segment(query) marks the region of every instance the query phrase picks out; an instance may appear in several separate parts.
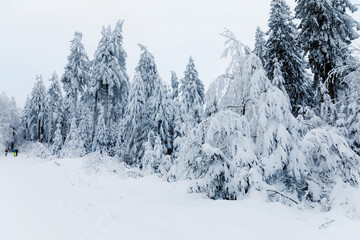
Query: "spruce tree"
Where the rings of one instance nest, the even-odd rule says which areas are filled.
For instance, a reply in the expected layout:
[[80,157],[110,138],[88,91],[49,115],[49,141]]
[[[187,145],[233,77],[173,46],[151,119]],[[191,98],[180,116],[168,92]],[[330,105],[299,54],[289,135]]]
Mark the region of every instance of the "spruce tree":
[[188,122],[190,128],[194,127],[194,126],[202,121],[203,115],[203,106],[205,102],[204,86],[201,80],[199,79],[198,72],[195,67],[194,61],[190,56],[188,65],[187,65],[184,73],[184,77],[181,81],[181,92],[184,105],[185,103],[186,113],[188,116]]
[[146,100],[152,96],[153,94],[156,79],[158,78],[158,72],[153,55],[149,52],[146,46],[139,44],[139,46],[142,52],[140,59],[136,68],[137,72],[139,72],[141,78],[144,83],[145,92],[146,94],[145,96]]
[[120,150],[125,149],[126,153],[121,152],[120,154],[124,157],[124,161],[131,165],[139,165],[142,158],[144,154],[144,146],[147,136],[148,132],[145,130],[148,124],[144,121],[148,119],[144,117],[145,100],[146,96],[145,88],[143,82],[139,73],[136,73],[130,89],[129,100],[126,111],[126,120],[125,127],[121,129],[126,129],[126,132],[123,133],[126,134],[126,138],[123,142],[123,146],[118,147]]
[[90,79],[89,70],[90,72],[90,62],[83,45],[81,41],[82,39],[82,33],[75,31],[74,38],[71,42],[70,50],[70,54],[68,57],[68,62],[65,67],[65,71],[61,79],[65,93],[66,103],[67,101],[67,107],[66,111],[72,115],[77,115],[77,107],[80,93],[83,93],[87,87],[89,83]]
[[62,149],[63,143],[63,139],[61,131],[61,125],[62,124],[58,123],[56,125],[56,130],[54,136],[52,148],[52,154],[57,157],[61,156],[60,155],[60,150]]
[[48,90],[46,100],[48,108],[47,119],[46,126],[47,124],[47,130],[48,142],[51,143],[53,142],[55,135],[56,128],[56,124],[62,122],[63,120],[63,98],[62,96],[60,83],[57,75],[54,71],[52,78],[50,80],[51,84]]
[[342,80],[340,75],[331,75],[330,72],[336,67],[339,62],[343,62],[348,54],[349,50],[349,46],[354,39],[359,38],[355,28],[359,29],[359,23],[355,21],[352,17],[348,15],[347,10],[354,12],[358,9],[348,0],[296,0],[297,4],[295,9],[297,18],[300,19],[300,26],[299,41],[304,52],[308,57],[310,66],[314,76],[313,88],[319,92],[320,82],[325,83],[329,94],[333,102],[338,97],[338,93]]
[[47,111],[46,98],[46,90],[41,76],[36,76],[37,79],[31,94],[29,105],[28,114],[28,126],[30,130],[30,139],[33,141],[43,142],[45,140],[45,123]]
[[179,96],[179,82],[175,72],[173,71],[171,71],[171,79],[172,95],[172,99],[178,98]]
[[298,35],[289,7],[284,0],[271,0],[271,9],[269,21],[269,31],[268,33],[269,37],[266,43],[266,55],[265,53],[266,63],[265,68],[267,72],[269,79],[273,81],[275,66],[275,58],[279,62],[282,68],[283,77],[285,81],[284,86],[290,98],[292,110],[293,114],[297,115],[299,107],[309,105],[311,94],[309,80],[306,72],[305,63],[300,46],[297,42],[297,35]]
[[265,58],[266,48],[265,50],[266,45],[265,34],[260,28],[261,27],[257,27],[255,37],[255,44],[253,53],[259,57],[264,67],[266,65]]

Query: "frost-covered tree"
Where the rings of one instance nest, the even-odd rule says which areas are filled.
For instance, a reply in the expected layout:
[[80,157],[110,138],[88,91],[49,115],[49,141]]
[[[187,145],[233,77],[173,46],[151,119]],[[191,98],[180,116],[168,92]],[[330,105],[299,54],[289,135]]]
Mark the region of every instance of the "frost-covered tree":
[[199,78],[198,72],[195,67],[194,61],[191,56],[184,72],[184,77],[181,81],[181,90],[182,102],[185,106],[187,117],[186,123],[189,129],[193,127],[197,124],[201,122],[203,118],[203,106],[205,102],[204,86],[202,82]]
[[205,117],[208,117],[218,112],[219,111],[218,102],[216,96],[214,97],[212,102],[207,102],[206,105],[205,113]]
[[159,76],[158,77],[158,72],[157,67],[155,63],[154,57],[148,50],[146,46],[139,44],[139,46],[142,52],[136,70],[140,75],[141,79],[142,79],[146,94],[145,97],[146,100],[153,95],[154,88],[155,84],[155,82]]
[[285,0],[271,0],[271,9],[269,23],[268,39],[266,43],[266,54],[265,52],[266,63],[265,68],[267,72],[269,79],[273,81],[275,66],[275,58],[281,65],[282,71],[284,80],[285,80],[284,86],[290,98],[292,111],[296,115],[299,107],[309,105],[311,98],[311,93],[310,89],[309,78],[306,72],[306,67],[300,46],[297,41],[298,32],[294,23],[293,24],[290,8],[286,3]]
[[54,136],[52,147],[52,154],[57,157],[61,156],[60,155],[60,152],[62,148],[63,144],[63,137],[61,131],[61,125],[62,124],[58,123],[56,125],[56,130]]
[[33,88],[30,99],[28,113],[28,124],[30,135],[30,140],[35,141],[43,142],[45,140],[45,122],[47,113],[46,96],[46,90],[41,76],[37,76],[36,82]]
[[[126,72],[125,62],[126,54],[122,46],[122,23],[120,20],[112,33],[110,26],[102,29],[102,37],[97,48],[93,62],[91,86],[91,90],[94,97],[94,116],[93,120],[94,130],[93,128],[94,133],[100,130],[96,129],[99,125],[98,121],[99,111],[99,105],[105,109],[103,115],[107,131],[107,134],[118,125],[119,120],[123,117],[124,110],[127,102],[129,85],[128,76]],[[107,135],[108,144],[113,143],[111,136]],[[107,150],[115,146],[115,143],[110,146],[107,146]]]
[[126,130],[122,133],[126,135],[126,139],[121,143],[126,146],[119,146],[118,149],[125,149],[126,153],[122,152],[118,154],[123,156],[123,161],[124,161],[131,165],[138,165],[141,163],[141,159],[144,153],[144,146],[148,133],[144,130],[147,128],[148,122],[145,122],[149,119],[144,118],[144,112],[146,95],[145,88],[143,82],[139,73],[136,73],[133,80],[130,91],[128,105],[126,111],[126,120],[125,126],[120,130]]
[[326,83],[329,94],[333,102],[338,97],[338,93],[342,81],[341,76],[329,75],[330,72],[336,67],[338,62],[344,62],[345,58],[348,53],[348,48],[352,40],[359,38],[355,28],[359,28],[359,24],[348,14],[347,10],[354,12],[358,9],[348,0],[296,0],[297,4],[295,9],[297,18],[300,19],[299,30],[300,28],[299,40],[304,51],[308,58],[311,69],[314,75],[314,88],[318,90],[320,82]]
[[173,122],[172,115],[173,111],[172,107],[173,107],[171,100],[168,97],[165,86],[159,77],[155,83],[155,87],[153,99],[154,119],[153,118],[156,133],[160,138],[163,145],[166,150],[163,154],[165,154],[172,151],[172,136]]
[[20,114],[15,102],[14,98],[9,99],[4,92],[0,94],[0,146],[3,147],[12,147],[16,141],[17,139],[16,135],[18,134],[22,134],[20,133],[21,129],[19,128],[20,122]]
[[111,118],[114,123],[111,127],[115,127],[117,124],[119,119],[122,118],[127,104],[130,85],[129,80],[126,69],[126,62],[127,54],[123,47],[123,42],[122,29],[124,21],[120,19],[116,24],[116,25],[112,33],[112,39],[114,51],[114,55],[118,60],[119,65],[121,70],[119,74],[119,83],[113,95],[113,99],[112,103],[114,106],[111,114]]
[[55,136],[56,126],[57,123],[61,123],[63,120],[63,98],[62,96],[60,82],[59,82],[57,74],[54,72],[51,79],[50,80],[51,83],[47,93],[46,101],[47,103],[47,112],[46,127],[48,142],[51,143],[53,142]]
[[192,191],[207,193],[210,198],[219,199],[240,199],[246,197],[248,193],[255,190],[267,192],[269,200],[280,201],[289,201],[290,196],[291,202],[305,201],[312,205],[316,203],[321,204],[326,210],[331,204],[331,194],[337,181],[354,186],[359,184],[359,164],[360,158],[351,150],[346,141],[334,128],[323,126],[324,122],[313,114],[315,119],[304,119],[300,122],[302,115],[297,119],[292,115],[289,100],[287,95],[281,86],[281,73],[277,73],[277,80],[272,82],[267,78],[260,59],[255,54],[250,54],[231,32],[227,31],[223,35],[227,38],[225,56],[230,54],[231,60],[227,74],[233,76],[233,81],[229,88],[236,88],[227,91],[224,97],[230,103],[244,103],[243,98],[247,99],[244,112],[244,107],[224,109],[199,124],[189,132],[180,147],[180,151],[169,174],[172,179],[193,179]]
[[68,135],[64,144],[64,150],[62,151],[67,151],[70,155],[74,157],[75,156],[79,157],[84,156],[86,152],[85,145],[85,144],[80,133],[79,128],[77,124],[77,120],[75,116],[73,116],[71,120],[70,130],[69,131]]
[[263,65],[264,67],[266,64],[265,60],[266,46],[265,33],[259,28],[261,27],[257,27],[255,35],[255,44],[254,48],[253,53],[260,58]]
[[179,96],[179,82],[175,72],[173,71],[171,71],[171,79],[172,95],[172,99],[178,98]]
[[108,149],[108,143],[109,145],[108,138],[108,132],[106,124],[105,125],[104,108],[102,107],[100,107],[98,119],[96,127],[95,134],[92,146],[92,149],[94,152],[98,152],[102,154],[106,154]]
[[83,45],[81,41],[82,39],[82,33],[78,32],[74,32],[74,38],[71,42],[70,50],[70,54],[68,57],[68,62],[64,69],[64,73],[61,79],[65,93],[66,103],[66,111],[72,115],[78,115],[77,107],[80,96],[85,90],[88,87],[90,79],[90,62]]

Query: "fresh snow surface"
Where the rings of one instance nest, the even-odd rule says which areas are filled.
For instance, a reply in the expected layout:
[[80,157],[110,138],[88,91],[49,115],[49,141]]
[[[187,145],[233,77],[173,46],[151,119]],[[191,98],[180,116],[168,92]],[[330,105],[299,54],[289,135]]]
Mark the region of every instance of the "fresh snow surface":
[[303,211],[276,203],[267,203],[254,194],[248,200],[234,201],[213,201],[200,194],[187,194],[188,182],[169,183],[155,176],[138,177],[139,172],[107,159],[99,163],[97,155],[81,158],[53,159],[45,159],[30,157],[20,153],[19,157],[0,156],[0,239],[9,240],[21,239],[50,240],[73,240],[150,239],[207,239],[292,239],[324,239],[329,240],[333,239],[356,240],[360,239],[360,220],[347,218],[343,213],[335,210],[325,213],[315,210],[307,210]]

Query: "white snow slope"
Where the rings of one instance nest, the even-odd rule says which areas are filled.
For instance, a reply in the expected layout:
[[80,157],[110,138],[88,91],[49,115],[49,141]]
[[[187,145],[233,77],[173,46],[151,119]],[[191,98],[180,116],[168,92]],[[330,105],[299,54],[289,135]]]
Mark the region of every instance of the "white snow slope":
[[96,239],[100,240],[121,239],[182,239],[286,239],[324,239],[329,240],[333,239],[356,240],[360,239],[360,221],[349,219],[339,211],[332,211],[325,213],[313,210],[302,211],[276,203],[267,203],[255,196],[247,200],[237,201],[215,201],[207,199],[204,195],[186,193],[188,182],[169,183],[155,176],[135,178],[136,173],[117,163],[97,164],[94,157],[55,160],[23,156],[0,156],[0,239],[8,240],[19,239],[53,240],[57,239],[66,240]]

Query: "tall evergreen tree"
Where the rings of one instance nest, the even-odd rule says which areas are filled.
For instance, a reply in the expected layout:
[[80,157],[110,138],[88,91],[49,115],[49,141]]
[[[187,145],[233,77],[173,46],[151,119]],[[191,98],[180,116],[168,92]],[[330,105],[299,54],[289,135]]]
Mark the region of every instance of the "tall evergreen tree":
[[329,73],[336,67],[338,63],[344,61],[348,52],[348,48],[352,41],[359,36],[355,29],[356,26],[359,30],[359,23],[354,20],[346,11],[356,12],[357,8],[348,0],[296,0],[297,4],[295,9],[297,18],[300,19],[300,29],[299,40],[304,51],[308,57],[311,69],[314,75],[314,82],[313,87],[319,91],[320,81],[326,84],[329,94],[333,102],[338,96],[338,92],[340,88],[341,79],[339,75],[330,75]]
[[145,88],[143,82],[139,73],[136,73],[130,89],[129,100],[128,105],[126,111],[126,122],[125,124],[127,131],[125,134],[127,135],[126,140],[122,142],[124,146],[120,146],[119,149],[125,149],[126,153],[119,153],[124,157],[124,161],[131,165],[139,165],[144,153],[144,146],[148,133],[144,130],[147,124],[144,120],[144,108],[146,95]]
[[292,111],[295,115],[301,106],[305,106],[309,104],[311,94],[309,80],[306,71],[305,59],[302,56],[302,52],[297,40],[297,32],[296,27],[292,20],[290,9],[284,0],[271,0],[271,9],[269,21],[269,31],[268,33],[269,37],[266,44],[266,70],[270,80],[274,80],[275,60],[276,58],[282,67],[283,77],[285,81],[284,86],[290,98],[291,102]]
[[116,25],[112,33],[112,42],[114,51],[114,55],[117,59],[120,67],[120,71],[118,74],[118,79],[119,83],[116,83],[117,87],[114,90],[112,101],[113,106],[111,114],[111,118],[116,124],[121,117],[122,119],[127,103],[129,91],[130,86],[129,79],[126,69],[126,62],[127,54],[123,47],[123,38],[122,33],[123,21],[119,20]]
[[172,95],[172,99],[178,98],[179,96],[179,82],[175,72],[173,71],[171,71],[171,79]]
[[62,96],[60,83],[57,75],[54,71],[52,78],[50,80],[51,84],[48,90],[46,100],[48,108],[47,115],[47,120],[46,124],[47,126],[47,130],[48,142],[51,143],[53,142],[55,135],[56,127],[57,123],[62,123],[63,119],[63,98]]
[[172,112],[173,112],[172,105],[168,96],[165,86],[159,77],[155,83],[155,87],[153,100],[154,120],[153,118],[155,129],[157,134],[160,138],[163,145],[166,150],[163,154],[172,153]]
[[82,33],[75,31],[74,38],[71,42],[70,50],[70,54],[68,57],[68,62],[65,67],[65,71],[61,79],[65,93],[65,96],[67,104],[67,112],[73,115],[77,115],[77,108],[79,97],[79,93],[83,93],[87,86],[88,86],[90,77],[89,73],[90,69],[90,62],[83,45],[81,41],[82,39]]
[[61,124],[59,123],[57,123],[56,126],[55,136],[53,140],[52,150],[52,154],[58,157],[60,156],[60,150],[62,149],[63,143],[63,139],[61,131]]
[[190,56],[188,65],[187,65],[184,73],[184,77],[181,81],[181,91],[183,103],[185,104],[185,107],[188,118],[189,127],[191,128],[202,121],[203,115],[203,106],[205,101],[204,86],[201,80],[199,79],[198,72],[195,67],[194,61]]
[[123,108],[125,107],[128,93],[128,76],[127,76],[124,62],[120,62],[119,59],[125,58],[121,43],[122,39],[121,34],[121,25],[117,25],[114,32],[112,32],[110,26],[107,28],[103,28],[102,33],[102,38],[95,53],[95,58],[93,62],[92,77],[92,90],[95,99],[94,112],[94,127],[97,123],[97,117],[99,114],[99,105],[103,106],[104,110],[104,119],[106,127],[109,128],[111,124],[118,121],[118,119],[122,117]]
[[30,135],[31,135],[30,139],[33,141],[37,141],[42,142],[45,140],[45,122],[47,110],[46,101],[46,90],[41,76],[37,76],[37,79],[31,94],[29,105],[28,114],[28,126],[30,130]]
[[158,72],[153,55],[149,52],[146,46],[139,44],[140,49],[141,48],[142,52],[138,65],[136,69],[140,74],[140,76],[144,83],[145,93],[146,100],[153,95],[154,88],[156,79],[158,78]]
[[265,61],[265,57],[266,49],[265,50],[266,45],[265,34],[260,28],[261,27],[257,27],[255,37],[255,42],[254,51],[253,51],[255,55],[257,55],[260,59],[263,65],[264,67],[266,63]]

